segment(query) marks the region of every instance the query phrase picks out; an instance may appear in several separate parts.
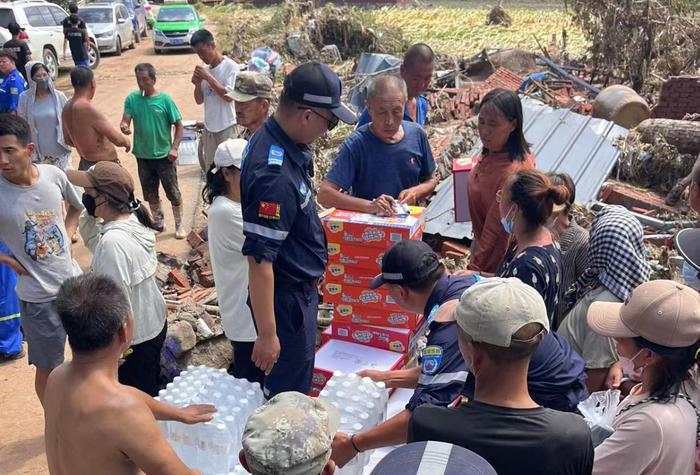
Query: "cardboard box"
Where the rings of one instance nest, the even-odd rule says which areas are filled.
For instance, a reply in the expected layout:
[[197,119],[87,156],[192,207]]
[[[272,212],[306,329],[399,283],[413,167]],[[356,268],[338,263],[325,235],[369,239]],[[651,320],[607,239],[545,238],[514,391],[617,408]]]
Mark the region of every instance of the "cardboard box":
[[334,307],[334,321],[357,324],[367,324],[375,326],[382,326],[386,327],[416,329],[420,318],[419,314],[403,311],[387,311],[386,309],[373,307],[367,307],[363,305],[339,304]]
[[332,328],[333,327],[329,326],[320,334],[320,346],[321,346],[328,342],[332,337]]
[[328,243],[345,244],[382,249],[386,249],[396,242],[407,239],[420,239],[425,222],[424,214],[426,208],[416,207],[410,207],[411,214],[405,217],[382,217],[370,214],[337,209],[323,218],[323,223]]
[[368,288],[373,278],[380,273],[373,270],[336,263],[329,263],[326,268],[325,277],[325,282],[333,282],[341,284],[352,285],[363,288]]
[[347,373],[360,371],[364,369],[389,370],[400,369],[407,359],[406,355],[390,351],[338,340],[332,339],[316,351],[312,385],[321,390],[332,376],[334,371],[339,370]]
[[413,354],[419,338],[426,331],[425,319],[421,319],[416,330],[365,325],[360,325],[342,322],[334,322],[331,327],[332,329],[332,336],[334,339],[346,341],[401,353]]
[[328,259],[328,264],[341,264],[347,267],[352,267],[361,268],[377,274],[381,273],[381,262],[385,251],[374,247],[364,247],[335,243],[327,243]]
[[326,282],[323,287],[324,293],[324,302],[332,304],[337,307],[338,305],[345,304],[354,305],[364,307],[373,307],[388,311],[401,311],[401,309],[385,288],[381,287],[373,290],[371,289],[336,283],[334,282]]
[[471,217],[469,208],[468,193],[468,177],[474,166],[478,161],[469,157],[465,157],[453,160],[452,167],[453,180],[454,208],[455,222],[467,222],[471,221]]

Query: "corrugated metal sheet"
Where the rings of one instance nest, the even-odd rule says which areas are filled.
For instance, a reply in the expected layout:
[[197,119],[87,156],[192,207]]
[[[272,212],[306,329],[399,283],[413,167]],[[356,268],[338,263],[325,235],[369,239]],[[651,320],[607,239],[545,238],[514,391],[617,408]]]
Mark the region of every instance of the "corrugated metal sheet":
[[[555,109],[541,102],[525,96],[521,100],[523,106],[525,135],[535,155],[538,169],[545,171],[558,171],[567,173],[572,176],[577,188],[577,201],[589,205],[595,200],[601,187],[619,157],[619,151],[612,143],[618,137],[627,135],[628,130],[609,121],[581,115],[565,109]],[[471,223],[454,223],[452,181],[451,177],[441,183],[437,193],[428,207],[426,218],[427,222],[425,232],[457,239],[471,236]],[[479,141],[467,155],[474,158],[480,154],[482,146]]]

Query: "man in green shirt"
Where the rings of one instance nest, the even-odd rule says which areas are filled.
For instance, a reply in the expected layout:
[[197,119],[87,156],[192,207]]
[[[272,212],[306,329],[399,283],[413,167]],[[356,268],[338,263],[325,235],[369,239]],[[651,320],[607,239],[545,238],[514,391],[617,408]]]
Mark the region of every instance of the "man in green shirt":
[[[176,230],[175,235],[176,239],[184,239],[187,233],[182,222],[182,202],[177,177],[176,161],[178,157],[178,148],[184,134],[180,112],[170,96],[155,89],[156,71],[153,65],[145,62],[134,67],[139,90],[129,94],[125,101],[124,112],[120,127],[122,132],[127,135],[131,133],[130,127],[132,119],[134,123],[134,134],[133,153],[137,159],[139,177],[145,199],[149,204],[157,230],[164,231],[164,218],[159,195],[159,185],[162,184],[166,195],[172,206]],[[171,133],[175,127],[174,139]]]

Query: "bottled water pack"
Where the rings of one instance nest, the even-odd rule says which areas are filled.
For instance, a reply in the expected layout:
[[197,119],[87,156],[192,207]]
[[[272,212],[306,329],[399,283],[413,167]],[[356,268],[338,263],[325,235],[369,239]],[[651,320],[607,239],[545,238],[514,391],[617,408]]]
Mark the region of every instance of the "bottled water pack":
[[212,404],[218,408],[212,421],[200,424],[190,425],[172,421],[159,421],[160,429],[179,457],[187,466],[201,470],[206,475],[227,475],[231,473],[241,473],[238,459],[244,427],[251,413],[264,402],[264,398],[260,385],[246,380],[233,378],[223,369],[218,369],[201,366],[190,366],[159,392],[158,398],[161,402],[178,407],[183,407],[193,404]]
[[[354,373],[345,373],[341,371],[335,371],[332,377],[321,392],[319,398],[324,399],[337,408],[340,414],[340,423],[339,430],[346,433],[353,434],[366,431],[376,426],[385,420],[387,410],[388,392],[384,383],[376,383],[367,377],[361,378]],[[364,467],[369,461],[371,451],[366,451],[357,456],[341,469],[336,469],[336,475],[358,475],[362,473]]]

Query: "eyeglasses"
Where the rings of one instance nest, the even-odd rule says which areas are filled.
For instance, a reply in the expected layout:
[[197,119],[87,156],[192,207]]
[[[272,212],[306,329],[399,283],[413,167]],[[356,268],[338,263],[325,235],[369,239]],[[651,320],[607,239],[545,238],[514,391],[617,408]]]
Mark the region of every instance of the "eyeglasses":
[[334,115],[331,116],[331,118],[328,118],[318,112],[312,108],[308,107],[298,107],[298,109],[303,110],[309,110],[313,113],[322,118],[328,122],[328,131],[332,131],[338,125],[339,121],[339,119]]

